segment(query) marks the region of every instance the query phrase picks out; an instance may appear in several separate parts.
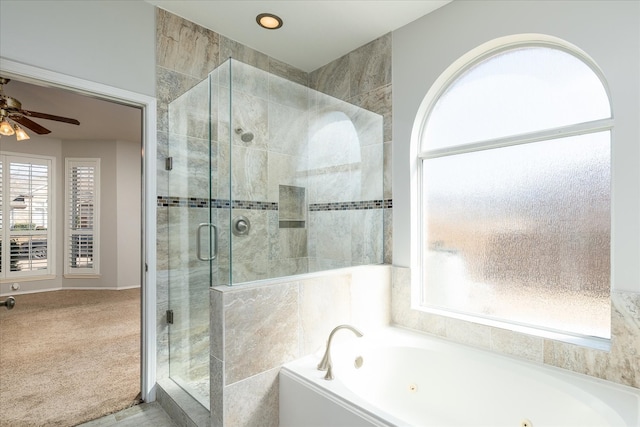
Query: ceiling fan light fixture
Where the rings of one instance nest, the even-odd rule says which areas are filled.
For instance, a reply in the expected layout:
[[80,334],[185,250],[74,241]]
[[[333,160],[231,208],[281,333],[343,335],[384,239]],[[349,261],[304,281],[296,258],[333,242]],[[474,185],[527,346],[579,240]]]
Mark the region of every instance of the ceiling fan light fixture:
[[1,135],[10,136],[14,134],[15,132],[13,128],[9,122],[5,119],[3,119],[0,123],[0,133]]
[[21,141],[30,139],[30,137],[27,133],[26,131],[16,124],[14,127],[15,132],[17,141]]
[[17,138],[20,141],[31,138],[20,126],[13,126],[11,122],[17,122],[39,135],[50,134],[50,130],[31,120],[31,118],[36,118],[48,120],[52,120],[75,125],[80,125],[79,121],[75,119],[45,113],[41,113],[33,111],[23,110],[21,102],[16,99],[4,94],[3,89],[4,85],[10,82],[10,79],[0,77],[0,135],[10,136],[19,131]]
[[283,22],[281,18],[273,14],[267,13],[262,13],[256,16],[256,21],[261,27],[266,29],[273,30],[277,29],[283,26]]

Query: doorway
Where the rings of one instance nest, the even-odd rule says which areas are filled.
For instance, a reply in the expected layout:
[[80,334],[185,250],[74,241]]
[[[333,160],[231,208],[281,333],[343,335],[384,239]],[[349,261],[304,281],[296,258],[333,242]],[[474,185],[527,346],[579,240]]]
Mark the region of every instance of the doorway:
[[[104,289],[97,290],[79,289],[87,286],[75,286],[75,290],[64,289],[63,283],[68,287],[61,264],[56,270],[56,279],[28,282],[18,282],[19,291],[30,285],[34,293],[25,294],[24,300],[37,298],[37,291],[52,290],[39,295],[51,297],[57,292],[86,292],[82,300],[90,301],[89,293],[101,293],[101,300],[106,300],[105,295],[111,293],[122,299],[127,294],[137,294],[136,314],[139,338],[137,347],[140,400],[147,401],[155,400],[155,221],[155,99],[146,96],[20,64],[3,60],[0,75],[11,78],[16,82],[49,87],[62,87],[74,93],[94,101],[98,99],[102,102],[116,103],[138,111],[138,136],[135,161],[140,167],[140,196],[138,200],[139,219],[137,232],[128,233],[134,244],[130,241],[126,244],[139,248],[136,270],[138,289],[123,290],[119,288],[117,275],[115,285],[109,286],[102,283]],[[13,284],[3,280],[0,300],[5,300],[10,293]],[[124,301],[119,301],[97,312],[116,311],[123,307]],[[55,203],[61,204],[64,198],[59,185]],[[49,112],[48,109],[28,106],[24,100],[24,109]],[[61,253],[63,237],[59,231],[57,247]],[[52,351],[49,361],[54,361],[62,356]],[[12,313],[4,308],[0,307],[4,319]],[[47,383],[46,368],[42,377],[42,385]],[[76,323],[82,323],[88,319],[81,317]],[[20,305],[20,292],[15,301]],[[85,395],[84,399],[91,399],[90,395]],[[102,115],[101,120],[109,121]],[[57,287],[65,290],[53,290]],[[130,287],[130,283],[123,287]]]

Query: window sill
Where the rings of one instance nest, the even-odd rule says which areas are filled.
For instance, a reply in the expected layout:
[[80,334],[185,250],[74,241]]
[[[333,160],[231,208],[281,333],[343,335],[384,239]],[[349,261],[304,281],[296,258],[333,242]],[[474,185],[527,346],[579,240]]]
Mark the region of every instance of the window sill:
[[101,278],[101,274],[65,274],[62,276],[66,279],[96,279]]
[[576,335],[518,324],[467,314],[455,312],[447,310],[424,306],[413,306],[412,309],[431,314],[460,320],[468,322],[512,331],[518,333],[532,336],[566,343],[597,350],[610,352],[611,347],[611,339],[592,336],[584,336]]

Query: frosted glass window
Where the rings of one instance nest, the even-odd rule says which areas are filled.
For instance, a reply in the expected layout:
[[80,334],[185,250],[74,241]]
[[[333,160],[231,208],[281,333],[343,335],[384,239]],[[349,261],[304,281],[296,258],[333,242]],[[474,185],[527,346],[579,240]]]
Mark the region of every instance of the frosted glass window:
[[425,298],[432,306],[546,327],[584,335],[608,336],[609,312],[610,172],[609,131],[530,144],[429,159],[425,162],[424,184],[429,190],[424,200],[426,250],[424,254],[425,276],[427,283]]
[[611,112],[608,94],[595,66],[564,50],[543,46],[524,46],[501,51],[467,66],[441,91],[442,95],[433,101],[421,135],[420,148],[422,190],[420,195],[422,304],[436,309],[572,335],[610,338],[610,252]]
[[423,151],[494,139],[607,118],[611,116],[608,95],[602,83],[591,67],[573,55],[562,50],[545,47],[525,47],[504,52],[490,57],[473,66],[457,78],[454,84],[450,86],[436,102],[430,115],[422,145]]

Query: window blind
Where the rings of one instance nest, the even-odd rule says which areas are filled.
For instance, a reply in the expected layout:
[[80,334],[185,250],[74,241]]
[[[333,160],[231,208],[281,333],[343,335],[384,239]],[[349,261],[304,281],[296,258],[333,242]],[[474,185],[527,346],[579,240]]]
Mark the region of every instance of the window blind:
[[67,188],[66,205],[65,269],[65,274],[99,274],[98,264],[99,234],[99,159],[66,159]]

